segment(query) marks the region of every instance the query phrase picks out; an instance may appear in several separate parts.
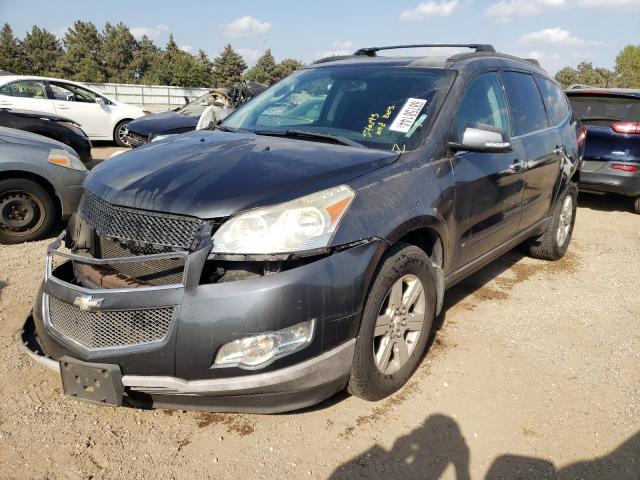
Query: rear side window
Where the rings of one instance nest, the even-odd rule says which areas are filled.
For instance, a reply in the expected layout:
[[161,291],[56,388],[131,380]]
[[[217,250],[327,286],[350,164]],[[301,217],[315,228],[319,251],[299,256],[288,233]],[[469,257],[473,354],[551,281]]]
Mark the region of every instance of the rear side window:
[[517,72],[504,72],[502,75],[512,116],[515,121],[515,126],[517,135],[522,135],[549,127],[545,110],[540,93],[531,75]]
[[608,95],[597,94],[595,95],[571,95],[569,99],[572,105],[576,117],[585,123],[590,124],[609,124],[614,121],[632,122],[636,122],[640,121],[640,98],[617,97]]
[[474,78],[471,82],[466,92],[461,105],[456,115],[455,132],[455,138],[459,141],[461,140],[465,129],[472,123],[477,123],[489,125],[502,129],[511,134],[510,122],[506,102],[503,91],[502,85],[496,72],[490,72],[481,74]]
[[536,76],[535,79],[544,100],[551,123],[554,126],[560,125],[567,117],[570,112],[570,107],[563,92],[558,85],[542,77]]
[[46,99],[45,87],[43,82],[31,80],[26,80],[22,81],[16,81],[9,84],[4,87],[2,93],[9,96],[18,97],[40,99]]

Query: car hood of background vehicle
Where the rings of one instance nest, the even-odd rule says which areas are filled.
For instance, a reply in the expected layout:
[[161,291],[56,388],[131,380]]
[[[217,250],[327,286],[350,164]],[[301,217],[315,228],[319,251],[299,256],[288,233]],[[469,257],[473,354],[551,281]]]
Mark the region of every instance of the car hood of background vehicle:
[[158,135],[176,130],[192,128],[195,129],[199,118],[197,115],[186,115],[171,111],[169,111],[141,117],[128,123],[127,128],[131,131],[146,137],[150,134]]
[[279,203],[344,183],[361,175],[394,162],[400,155],[386,151],[343,146],[303,140],[214,131],[201,131],[188,133],[132,150],[102,163],[91,172],[85,183],[86,189],[112,204],[134,208],[206,218],[225,217],[247,209]]

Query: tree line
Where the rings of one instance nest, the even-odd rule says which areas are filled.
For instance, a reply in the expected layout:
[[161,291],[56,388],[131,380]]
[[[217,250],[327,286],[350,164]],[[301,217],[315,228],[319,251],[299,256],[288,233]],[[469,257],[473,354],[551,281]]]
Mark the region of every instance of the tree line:
[[180,49],[171,34],[164,49],[158,46],[145,34],[138,41],[123,22],[113,25],[107,22],[101,32],[92,22],[77,21],[65,33],[62,39],[58,39],[52,32],[34,25],[22,40],[17,38],[9,24],[5,23],[0,33],[0,69],[19,74],[58,77],[83,82],[104,82],[191,87],[219,87],[231,85],[241,80],[251,80],[270,85],[305,65],[300,61],[290,58],[277,62],[269,49],[258,58],[256,65],[249,69],[244,59],[229,43],[215,58],[210,59],[202,49],[195,55]]
[[640,45],[626,45],[619,53],[616,58],[615,68],[612,70],[600,67],[594,67],[592,63],[588,62],[582,62],[575,68],[569,67],[565,67],[558,71],[555,77],[556,81],[565,88],[573,84],[579,84],[599,87],[640,88]]

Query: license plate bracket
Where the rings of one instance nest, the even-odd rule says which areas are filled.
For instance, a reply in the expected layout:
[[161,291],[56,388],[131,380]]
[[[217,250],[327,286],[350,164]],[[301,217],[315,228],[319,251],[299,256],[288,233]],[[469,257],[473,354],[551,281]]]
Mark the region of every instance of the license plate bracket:
[[124,387],[122,381],[122,373],[118,365],[83,362],[68,356],[64,356],[59,361],[63,390],[65,395],[80,400],[101,405],[122,406]]

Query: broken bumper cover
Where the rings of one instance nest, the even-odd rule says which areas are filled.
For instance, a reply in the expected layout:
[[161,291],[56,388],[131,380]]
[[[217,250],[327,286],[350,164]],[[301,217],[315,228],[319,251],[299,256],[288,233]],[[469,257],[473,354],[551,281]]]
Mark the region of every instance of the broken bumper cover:
[[[60,371],[58,361],[67,357],[89,370],[100,365],[117,365],[121,371],[125,403],[139,406],[189,408],[203,410],[273,413],[306,407],[323,400],[345,387],[349,375],[362,304],[381,249],[379,240],[354,246],[292,269],[261,277],[218,284],[199,284],[203,264],[208,256],[208,249],[178,254],[184,257],[184,277],[181,283],[156,287],[118,288],[86,288],[75,283],[70,263],[79,262],[100,265],[107,263],[146,261],[160,257],[152,255],[105,260],[71,254],[57,250],[61,245],[62,235],[49,249],[45,279],[30,317],[25,324],[22,339],[32,357],[45,366]],[[313,341],[303,349],[279,358],[261,368],[227,367],[212,365],[215,354],[222,345],[240,338],[284,328],[314,318],[316,326]],[[136,314],[166,309],[173,308],[166,330],[152,341],[124,346],[96,345],[96,341],[108,342],[105,332],[138,338],[147,322]],[[102,323],[102,327],[85,333],[94,313]],[[84,311],[79,300],[100,301],[96,306]],[[71,261],[54,268],[54,254]],[[129,312],[133,312],[133,323],[121,327]]]
[[[199,410],[232,411],[243,411],[261,413],[275,413],[303,408],[317,403],[327,398],[345,387],[349,376],[355,345],[355,339],[351,339],[343,344],[318,356],[292,366],[270,372],[258,373],[241,377],[220,378],[199,380],[188,380],[167,376],[123,375],[121,381],[126,393],[125,404],[136,407],[173,408],[191,408]],[[31,314],[25,322],[21,335],[22,344],[27,354],[37,363],[60,374],[60,362],[48,357],[39,349],[33,317]]]

